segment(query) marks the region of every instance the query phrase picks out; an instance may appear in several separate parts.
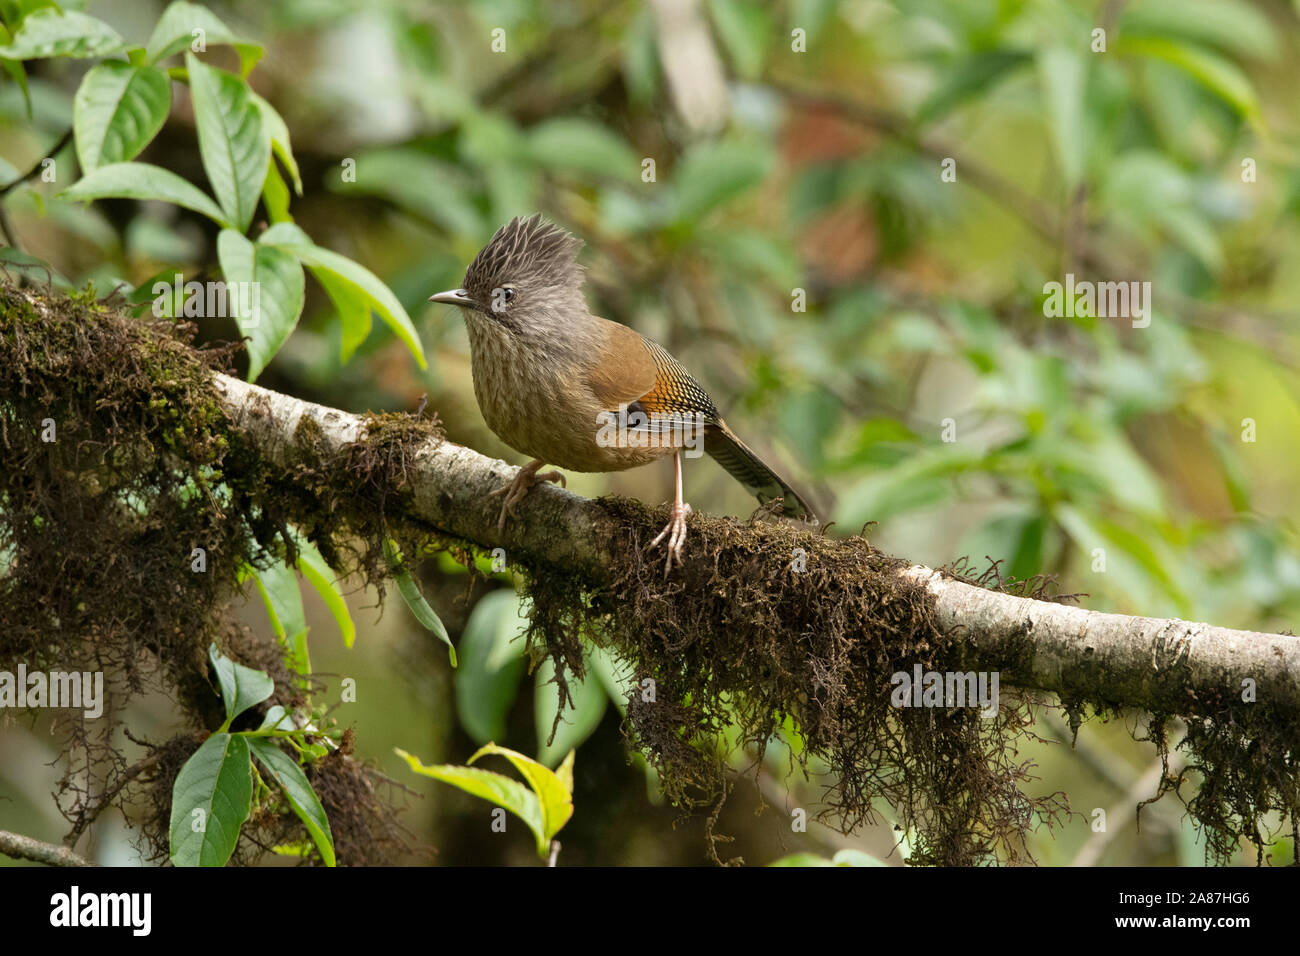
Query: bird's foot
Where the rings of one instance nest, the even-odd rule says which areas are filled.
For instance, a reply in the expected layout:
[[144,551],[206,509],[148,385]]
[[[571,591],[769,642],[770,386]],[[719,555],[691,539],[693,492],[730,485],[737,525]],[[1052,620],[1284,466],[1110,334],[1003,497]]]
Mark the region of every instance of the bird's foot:
[[498,534],[503,533],[507,517],[513,515],[515,505],[524,498],[528,491],[536,484],[544,481],[557,482],[563,487],[567,487],[564,475],[557,471],[538,473],[543,462],[536,461],[520,469],[512,481],[495,491],[490,493],[492,497],[504,495],[498,526]]
[[679,568],[682,564],[682,551],[687,532],[686,517],[692,510],[689,504],[675,504],[672,509],[669,523],[650,544],[652,549],[667,537],[667,559],[665,569],[665,578],[669,575],[675,561]]

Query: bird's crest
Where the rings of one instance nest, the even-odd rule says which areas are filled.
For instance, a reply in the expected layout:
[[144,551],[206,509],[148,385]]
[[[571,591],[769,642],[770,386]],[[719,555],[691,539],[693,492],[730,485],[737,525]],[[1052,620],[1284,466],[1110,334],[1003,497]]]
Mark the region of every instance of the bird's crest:
[[498,230],[469,266],[463,286],[469,291],[485,297],[495,288],[508,284],[516,284],[525,288],[538,288],[581,285],[584,270],[575,260],[584,242],[560,227],[543,219],[539,213],[527,218],[516,217]]

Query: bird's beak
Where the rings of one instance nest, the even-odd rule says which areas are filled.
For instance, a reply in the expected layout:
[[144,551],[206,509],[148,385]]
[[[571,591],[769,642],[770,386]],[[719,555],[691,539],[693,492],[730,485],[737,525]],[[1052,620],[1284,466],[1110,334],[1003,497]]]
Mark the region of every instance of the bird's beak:
[[476,305],[465,289],[456,289],[441,292],[429,297],[429,301],[444,304],[448,304],[466,308],[472,308]]

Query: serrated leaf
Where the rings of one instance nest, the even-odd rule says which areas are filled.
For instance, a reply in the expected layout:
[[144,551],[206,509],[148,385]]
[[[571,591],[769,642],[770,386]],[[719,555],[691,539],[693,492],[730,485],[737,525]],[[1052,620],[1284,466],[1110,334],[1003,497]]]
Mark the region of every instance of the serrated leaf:
[[249,738],[249,744],[253,754],[269,772],[282,789],[292,809],[303,823],[319,851],[326,867],[336,866],[334,846],[328,818],[318,798],[298,763],[287,755],[271,740],[263,738]]
[[87,58],[105,56],[123,48],[124,44],[119,34],[101,20],[75,10],[62,11],[55,7],[47,7],[32,12],[25,17],[9,42],[0,48],[0,58],[18,61],[53,57]]
[[249,382],[254,381],[283,345],[296,326],[305,300],[305,281],[302,267],[295,256],[272,245],[251,242],[233,229],[225,229],[218,236],[218,256],[226,282],[235,286],[228,290],[228,301],[242,335],[251,337],[247,347],[250,361]]
[[[174,866],[224,866],[234,850],[242,823],[248,818],[251,808],[252,784],[249,746],[244,736],[217,733],[210,736],[181,768],[173,786],[170,825],[170,858]],[[202,824],[196,833],[194,825],[197,819]],[[201,810],[199,818],[193,813]]]
[[111,197],[166,201],[198,212],[227,227],[229,223],[220,207],[198,188],[170,171],[145,163],[127,162],[101,166],[59,194],[60,198],[87,200]]
[[209,648],[209,657],[218,680],[227,719],[221,729],[225,731],[233,719],[248,709],[269,698],[274,691],[274,682],[265,672],[246,667],[226,657],[212,644]]
[[242,232],[247,230],[259,200],[271,157],[271,142],[258,107],[245,79],[207,65],[188,52],[186,59],[202,162],[219,204],[230,221]]
[[84,172],[91,172],[103,165],[132,160],[153,139],[166,121],[171,105],[170,80],[165,72],[153,67],[137,67],[121,61],[107,61],[89,70],[84,77],[74,98],[74,124],[77,156]]

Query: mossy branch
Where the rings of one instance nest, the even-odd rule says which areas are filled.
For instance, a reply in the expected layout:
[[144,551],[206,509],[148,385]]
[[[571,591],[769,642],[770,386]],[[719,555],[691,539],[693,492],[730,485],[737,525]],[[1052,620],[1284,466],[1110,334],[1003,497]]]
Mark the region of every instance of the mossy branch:
[[[922,585],[933,595],[939,623],[963,635],[965,668],[1000,671],[1003,682],[1060,693],[1066,699],[1098,701],[1164,713],[1185,713],[1189,706],[1237,698],[1248,688],[1279,711],[1300,714],[1300,638],[1182,621],[1110,614],[988,590],[923,566],[911,564],[893,573]],[[448,441],[432,441],[416,451],[408,464],[412,516],[486,549],[502,548],[559,569],[579,569],[601,580],[615,579],[628,535],[627,519],[642,510],[604,500],[588,500],[549,484],[537,485],[521,503],[502,534],[496,528],[500,500],[488,495],[511,478],[513,467]],[[271,462],[284,467],[303,454],[343,461],[345,449],[367,435],[366,418],[280,394],[224,375],[215,376],[222,403],[233,423]],[[791,564],[790,537],[772,535],[769,525],[732,527],[730,536],[749,536],[777,571]],[[796,544],[805,550],[808,569],[839,542],[811,532],[795,532]],[[700,515],[690,518],[692,531],[721,519]],[[657,522],[646,509],[641,522],[648,531]],[[698,533],[692,545],[705,546]],[[305,418],[316,427],[301,427]]]
[[[1150,714],[1141,727],[1166,764],[1168,717],[1185,718],[1187,765],[1160,780],[1155,796],[1174,790],[1209,832],[1210,855],[1227,860],[1243,837],[1264,854],[1279,819],[1300,817],[1295,754],[1300,753],[1300,638],[1096,612],[1039,599],[1044,593],[912,564],[877,550],[861,536],[835,537],[779,521],[692,515],[684,565],[664,579],[662,553],[648,547],[668,515],[622,498],[587,500],[546,484],[531,490],[501,533],[495,491],[514,474],[510,466],[444,440],[436,424],[410,414],[353,416],[224,376],[230,350],[194,350],[183,324],[125,318],[88,295],[65,297],[0,286],[0,450],[9,469],[0,469],[0,546],[14,554],[0,584],[0,663],[12,660],[76,670],[112,660],[127,682],[139,674],[142,651],[156,656],[180,698],[205,727],[213,697],[203,678],[203,648],[222,640],[258,667],[283,670],[277,645],[246,641],[225,612],[242,564],[282,560],[297,525],[336,570],[380,586],[390,574],[382,544],[392,538],[416,560],[442,548],[504,549],[531,606],[530,651],[552,657],[562,700],[572,676],[582,677],[587,644],[593,640],[632,667],[625,729],[656,768],[665,793],[678,805],[716,804],[729,787],[728,747],[763,755],[778,733],[799,735],[798,761],[822,760],[833,780],[823,810],[845,829],[872,819],[882,798],[915,837],[911,862],[957,864],[1022,859],[1025,832],[1069,812],[1060,794],[1028,793],[1032,763],[1019,755],[1042,691],[1058,693],[1074,728],[1087,712],[1130,707]],[[1000,706],[895,706],[894,674],[992,671],[1004,689]],[[150,842],[165,847],[167,814],[157,813]],[[208,554],[207,574],[195,574],[189,562],[196,546]],[[336,810],[355,804],[353,787],[327,802]],[[1202,778],[1190,799],[1178,790],[1188,772]],[[42,440],[42,422],[58,424],[58,441]],[[286,671],[276,683],[290,699],[292,681]]]

